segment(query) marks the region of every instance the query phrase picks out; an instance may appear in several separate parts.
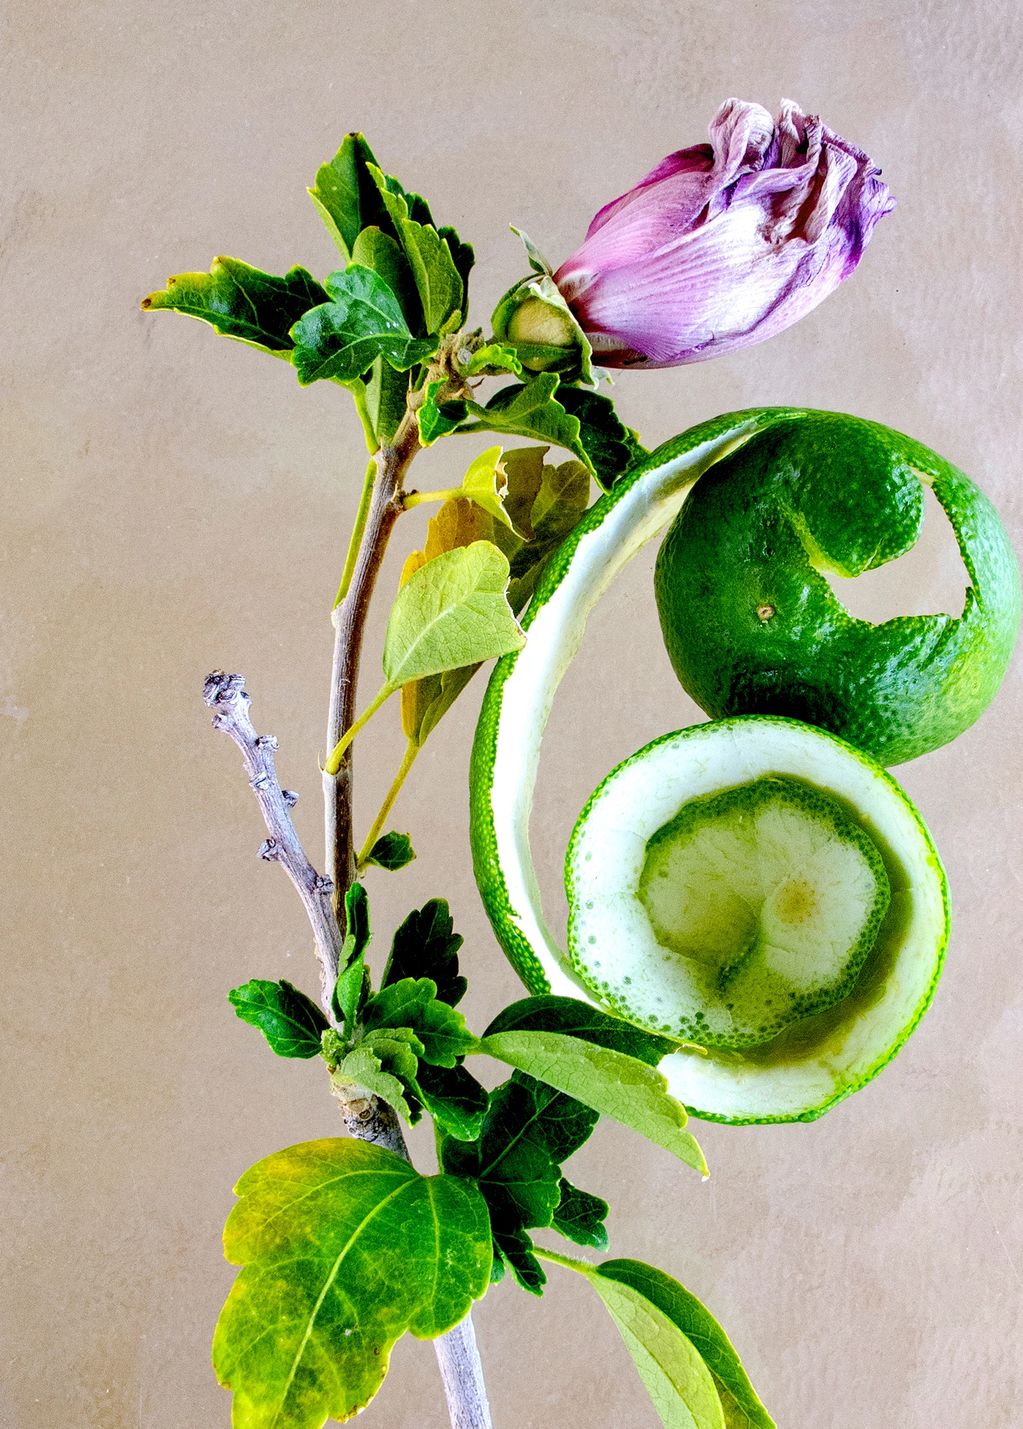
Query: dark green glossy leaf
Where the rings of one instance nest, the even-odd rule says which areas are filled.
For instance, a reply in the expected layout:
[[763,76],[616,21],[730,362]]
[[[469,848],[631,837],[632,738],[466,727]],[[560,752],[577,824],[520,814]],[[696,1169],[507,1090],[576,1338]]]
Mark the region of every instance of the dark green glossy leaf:
[[329,275],[326,286],[332,300],[310,310],[293,328],[294,349],[293,360],[301,384],[306,385],[325,378],[347,383],[367,372],[378,357],[395,369],[404,372],[436,352],[437,340],[413,338],[398,300],[386,283],[375,271],[352,264],[345,271]]
[[408,865],[416,856],[409,835],[392,831],[381,836],[373,845],[366,861],[389,871],[397,871]]
[[440,438],[454,432],[467,417],[469,409],[468,404],[462,400],[440,401],[440,394],[449,387],[448,380],[442,379],[426,384],[423,400],[416,414],[422,445],[428,446]]
[[454,932],[447,902],[442,899],[431,899],[421,909],[412,911],[396,931],[382,982],[384,987],[406,978],[429,977],[435,984],[437,998],[453,1007],[460,1001],[466,989],[466,979],[459,975],[458,952],[464,942],[462,936]]
[[366,1028],[410,1028],[423,1045],[422,1059],[435,1066],[453,1068],[459,1059],[475,1048],[476,1039],[467,1029],[462,1015],[446,1003],[437,998],[437,985],[431,978],[409,978],[390,983],[368,998],[363,1009],[363,1021]]
[[294,344],[290,330],[310,310],[327,301],[328,293],[304,268],[295,267],[282,277],[270,275],[237,259],[221,256],[214,260],[209,273],[183,273],[169,278],[166,289],[150,294],[140,304],[145,311],[170,310],[180,312],[210,324],[222,334],[290,361]]
[[488,1102],[488,1093],[462,1065],[451,1068],[434,1067],[424,1061],[420,1063],[417,1079],[417,1088],[424,1106],[443,1132],[458,1140],[473,1140],[479,1136]]
[[369,171],[369,164],[375,164],[374,156],[362,133],[349,133],[334,158],[319,169],[315,182],[309,193],[330,234],[346,262],[351,260],[357,237],[365,227],[389,221],[375,181]]
[[279,1056],[293,1058],[312,1058],[320,1054],[322,1033],[329,1025],[326,1018],[317,1005],[287,981],[273,982],[254,979],[230,991],[228,997],[238,1017],[262,1031],[272,1050]]
[[488,1203],[495,1237],[495,1245],[522,1287],[539,1294],[545,1277],[534,1259],[528,1229],[552,1225],[562,1193],[561,1163],[584,1143],[598,1120],[597,1115],[579,1102],[534,1079],[517,1074],[492,1093],[479,1137],[473,1141],[445,1139],[441,1147],[442,1164],[447,1171],[476,1181]]
[[243,1266],[219,1318],[212,1351],[219,1381],[234,1391],[234,1429],[320,1429],[327,1417],[346,1422],[372,1399],[385,1377],[392,1345],[407,1331],[419,1338],[436,1338],[457,1324],[489,1284],[492,1250],[487,1208],[475,1186],[448,1176],[421,1177],[403,1158],[376,1146],[347,1138],[304,1143],[272,1155],[248,1170],[235,1187],[239,1198],[225,1229],[225,1253],[230,1261]]
[[606,490],[632,464],[647,454],[636,433],[622,423],[610,399],[586,388],[562,385],[558,393],[558,400],[568,414],[580,421],[579,444],[598,481]]
[[607,1249],[608,1239],[605,1221],[610,1208],[606,1201],[590,1193],[577,1188],[563,1178],[560,1184],[561,1195],[552,1220],[552,1228],[573,1242],[600,1250]]
[[[424,201],[402,189],[401,185],[374,166],[369,168],[411,269],[419,296],[426,333],[444,332],[450,320],[464,314],[466,308],[465,285],[447,240],[432,225],[432,218]],[[459,245],[460,263],[471,265],[471,249]]]
[[401,247],[395,238],[374,225],[364,230],[358,235],[353,248],[352,263],[376,272],[397,300],[410,330],[415,331],[420,319],[420,307],[413,274]]

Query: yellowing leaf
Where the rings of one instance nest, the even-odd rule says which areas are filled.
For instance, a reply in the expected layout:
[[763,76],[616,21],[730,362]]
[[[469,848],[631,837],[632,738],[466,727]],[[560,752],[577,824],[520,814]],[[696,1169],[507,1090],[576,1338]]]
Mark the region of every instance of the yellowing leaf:
[[222,1311],[214,1337],[213,1359],[220,1382],[234,1391],[232,1423],[238,1429],[320,1429],[327,1418],[347,1422],[374,1397],[386,1374],[391,1347],[407,1331],[419,1338],[436,1338],[457,1324],[488,1286],[491,1264],[491,1230],[486,1205],[474,1185],[445,1175],[423,1177],[398,1155],[371,1144],[347,1139],[327,1139],[294,1146],[262,1160],[243,1175],[236,1188],[240,1200],[228,1219],[224,1238],[226,1258],[243,1267]]
[[481,453],[470,465],[463,479],[462,493],[510,530],[514,530],[511,518],[505,506],[505,498],[508,488],[508,479],[502,459],[503,450],[502,446],[494,446]]

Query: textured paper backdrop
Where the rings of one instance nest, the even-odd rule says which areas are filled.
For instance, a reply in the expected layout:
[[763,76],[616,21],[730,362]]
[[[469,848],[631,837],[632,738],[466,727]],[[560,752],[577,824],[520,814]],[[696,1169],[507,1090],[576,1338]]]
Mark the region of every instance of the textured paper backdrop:
[[[809,319],[755,351],[694,367],[621,378],[619,408],[650,445],[715,412],[765,402],[843,409],[903,428],[965,467],[1020,530],[1021,22],[1009,4],[611,3],[373,4],[91,0],[72,6],[14,0],[4,53],[3,356],[2,810],[9,962],[2,995],[5,1074],[3,1343],[10,1362],[0,1419],[10,1429],[194,1429],[229,1424],[230,1404],[209,1370],[209,1333],[232,1276],[219,1251],[233,1180],[263,1153],[338,1129],[334,1107],[313,1067],[280,1062],[228,1011],[226,989],[252,975],[317,981],[300,908],[282,874],[254,856],[263,831],[234,747],[210,730],[198,691],[210,666],[244,670],[260,727],[278,734],[285,782],[301,791],[299,826],[315,847],[333,588],[365,458],[348,400],[327,385],[302,392],[286,367],[175,316],[144,317],[138,297],[225,251],[277,272],[296,260],[325,273],[337,258],[303,189],[349,128],[363,127],[380,158],[476,245],[475,319],[524,268],[509,222],[523,225],[556,261],[574,249],[592,213],[669,150],[697,141],[724,96],[796,99],[879,160],[899,201],[855,277]],[[936,1004],[903,1054],[872,1086],[812,1127],[700,1130],[714,1176],[706,1185],[628,1133],[603,1126],[576,1160],[572,1178],[611,1197],[612,1252],[654,1260],[701,1295],[728,1328],[782,1429],[1008,1429],[1020,1423],[1020,946],[1018,676],[988,715],[955,745],[898,771],[932,827],[955,889],[955,936]],[[643,560],[609,594],[554,712],[535,844],[553,891],[567,831],[591,786],[627,751],[696,717],[667,670]],[[541,1304],[504,1285],[476,1313],[497,1428],[652,1429],[656,1421],[611,1326],[585,1286],[555,1275]],[[378,929],[434,893],[451,899],[473,985],[466,1010],[477,1027],[519,991],[483,919],[469,869],[463,787],[478,684],[433,738],[394,819],[421,851],[410,870],[372,881]],[[430,1346],[403,1341],[369,1422],[395,1429],[433,1429],[447,1423]],[[388,715],[364,741],[359,807],[369,816],[399,752]],[[881,614],[944,596],[916,562],[876,597]],[[453,452],[440,447],[416,471],[449,485]]]

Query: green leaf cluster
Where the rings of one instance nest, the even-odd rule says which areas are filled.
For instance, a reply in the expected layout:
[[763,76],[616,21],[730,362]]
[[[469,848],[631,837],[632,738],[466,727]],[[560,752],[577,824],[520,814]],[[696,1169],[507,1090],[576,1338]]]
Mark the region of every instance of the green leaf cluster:
[[376,839],[366,859],[367,864],[374,865],[389,871],[397,871],[406,866],[416,858],[409,835],[391,831]]
[[[402,573],[403,584],[445,552],[463,549],[485,540],[498,548],[510,565],[506,599],[512,611],[519,614],[532,594],[546,561],[583,514],[589,502],[590,478],[586,467],[576,460],[555,467],[544,462],[547,446],[511,449],[492,448],[471,464],[459,493],[449,498],[429,522],[424,548],[409,555]],[[408,740],[420,747],[479,668],[479,661],[407,682],[402,689],[402,726]]]

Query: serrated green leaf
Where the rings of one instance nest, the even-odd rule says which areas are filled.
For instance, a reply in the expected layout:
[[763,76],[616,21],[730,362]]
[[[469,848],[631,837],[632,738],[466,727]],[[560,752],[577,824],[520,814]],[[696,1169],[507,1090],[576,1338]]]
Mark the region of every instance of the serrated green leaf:
[[317,1005],[287,981],[273,982],[254,979],[228,992],[228,998],[240,1019],[256,1027],[262,1032],[271,1048],[279,1056],[293,1058],[312,1058],[320,1054],[322,1034],[329,1026],[326,1018]]
[[447,902],[442,899],[431,899],[421,909],[412,911],[395,932],[389,957],[382,980],[382,988],[408,978],[428,977],[434,982],[438,999],[453,1007],[460,1001],[467,987],[466,979],[459,975],[458,952],[464,941],[460,934],[455,933]]
[[423,1104],[442,1132],[458,1140],[473,1140],[479,1136],[489,1099],[488,1093],[462,1065],[451,1068],[434,1067],[424,1061],[420,1064],[417,1079],[417,1087]]
[[407,977],[384,986],[366,1001],[363,1011],[364,1026],[370,1030],[377,1028],[410,1028],[423,1045],[422,1059],[435,1066],[453,1068],[457,1061],[475,1048],[476,1038],[468,1031],[462,1014],[437,998],[437,985],[432,979]]
[[377,442],[383,444],[393,438],[406,412],[408,392],[408,379],[406,374],[397,371],[381,358],[377,358],[363,384],[365,410]]
[[617,478],[632,464],[647,454],[636,433],[621,421],[611,400],[603,395],[580,387],[561,385],[557,399],[570,416],[576,417],[580,424],[579,443],[597,479],[605,489],[609,489]]
[[367,168],[377,161],[362,133],[349,133],[333,158],[318,170],[314,185],[308,191],[330,234],[346,262],[350,261],[357,236],[366,227],[389,221],[375,181]]
[[[465,312],[465,284],[447,241],[432,225],[428,208],[418,211],[412,200],[418,196],[407,194],[396,181],[384,175],[378,167],[370,165],[370,170],[410,266],[420,298],[426,331],[431,334],[444,331],[452,318]],[[460,258],[465,262],[465,253],[460,249]],[[471,248],[468,252],[471,264]]]
[[599,1197],[578,1188],[562,1177],[560,1184],[561,1195],[552,1220],[552,1228],[574,1243],[602,1250],[607,1249],[608,1239],[605,1221],[610,1209],[608,1203]]
[[345,893],[344,906],[346,932],[339,959],[339,974],[332,994],[331,1009],[341,1026],[345,1038],[352,1035],[360,1012],[369,992],[369,974],[365,964],[365,953],[371,939],[368,898],[362,885],[355,881]]
[[141,306],[146,311],[170,310],[180,312],[210,324],[217,332],[290,361],[294,343],[290,331],[306,312],[327,301],[328,293],[305,269],[297,266],[281,277],[268,274],[237,259],[223,256],[214,259],[209,273],[182,273],[169,278],[166,288],[143,299]]
[[455,1326],[489,1285],[492,1252],[488,1210],[475,1186],[445,1175],[424,1178],[396,1154],[350,1138],[300,1144],[265,1159],[246,1172],[235,1189],[240,1198],[225,1227],[225,1253],[230,1261],[243,1266],[218,1321],[212,1350],[219,1381],[234,1391],[233,1420],[236,1429],[320,1429],[328,1417],[345,1423],[370,1402],[386,1375],[391,1347],[407,1331],[419,1338],[435,1338]]
[[697,1298],[665,1272],[638,1261],[625,1259],[608,1261],[593,1269],[592,1278],[610,1280],[629,1287],[669,1318],[694,1346],[717,1382],[721,1385],[732,1402],[725,1417],[730,1429],[733,1425],[751,1429],[777,1429],[774,1422],[757,1395],[735,1350],[723,1328]]
[[383,279],[370,269],[351,264],[345,271],[329,275],[325,284],[332,300],[312,309],[291,329],[295,345],[292,359],[302,386],[324,378],[346,383],[365,374],[379,357],[397,371],[405,371],[431,356],[438,346],[435,338],[418,339],[411,334],[397,299]]
[[504,449],[499,445],[488,448],[473,460],[463,478],[461,490],[463,495],[474,502],[491,516],[510,530],[515,529],[503,502],[508,489],[508,480],[502,459]]
[[[590,492],[590,474],[583,463],[571,459],[557,466],[543,465],[540,486],[528,517],[533,532],[532,539],[511,551],[505,541],[502,546],[510,561],[509,601],[516,613],[520,612],[532,595],[549,559],[576,525],[588,507]],[[511,486],[513,482],[510,451],[504,459]],[[506,502],[517,526],[519,522],[510,499]],[[503,539],[499,532],[496,538],[501,543]]]
[[391,831],[379,837],[372,847],[365,861],[389,871],[397,871],[405,867],[416,858],[409,835]]
[[[384,1066],[387,1047],[366,1042],[361,1042],[345,1056],[332,1075],[332,1080],[340,1085],[358,1086],[383,1100],[408,1122],[413,1122],[413,1113],[406,1096],[405,1082]],[[400,1048],[402,1044],[395,1042],[391,1044],[392,1051]],[[413,1056],[412,1063],[414,1069],[417,1064]]]
[[461,399],[445,401],[440,400],[440,393],[451,385],[445,378],[425,384],[422,402],[416,413],[421,445],[428,446],[440,438],[454,432],[467,417],[469,409],[468,404]]
[[522,365],[514,347],[500,343],[488,343],[475,350],[463,370],[465,377],[486,376],[507,373],[517,376],[522,375]]
[[626,1055],[654,1067],[667,1055],[677,1049],[677,1044],[666,1038],[646,1031],[612,1014],[601,1011],[581,999],[562,996],[544,995],[522,999],[508,1006],[486,1028],[484,1036],[515,1030],[544,1031],[567,1034]]
[[421,311],[413,275],[403,251],[396,239],[376,226],[371,226],[359,233],[352,250],[352,264],[371,269],[382,279],[396,299],[410,330],[414,333],[421,322]]
[[399,592],[391,612],[385,638],[383,665],[388,686],[397,688],[411,680],[476,663],[522,647],[525,638],[508,605],[505,593],[510,572],[507,559],[491,542],[483,541],[441,554],[415,571]]
[[473,1141],[445,1139],[441,1145],[441,1161],[447,1171],[476,1181],[488,1204],[497,1248],[522,1287],[539,1294],[545,1279],[533,1255],[528,1229],[552,1225],[562,1193],[561,1164],[585,1142],[597,1121],[597,1115],[581,1103],[532,1078],[517,1073],[492,1093],[479,1137]]
[[701,1149],[692,1134],[684,1130],[688,1118],[684,1107],[669,1095],[664,1078],[656,1069],[633,1057],[565,1033],[513,1029],[480,1038],[478,1049],[584,1102],[587,1106],[640,1133],[704,1175],[708,1173]]

